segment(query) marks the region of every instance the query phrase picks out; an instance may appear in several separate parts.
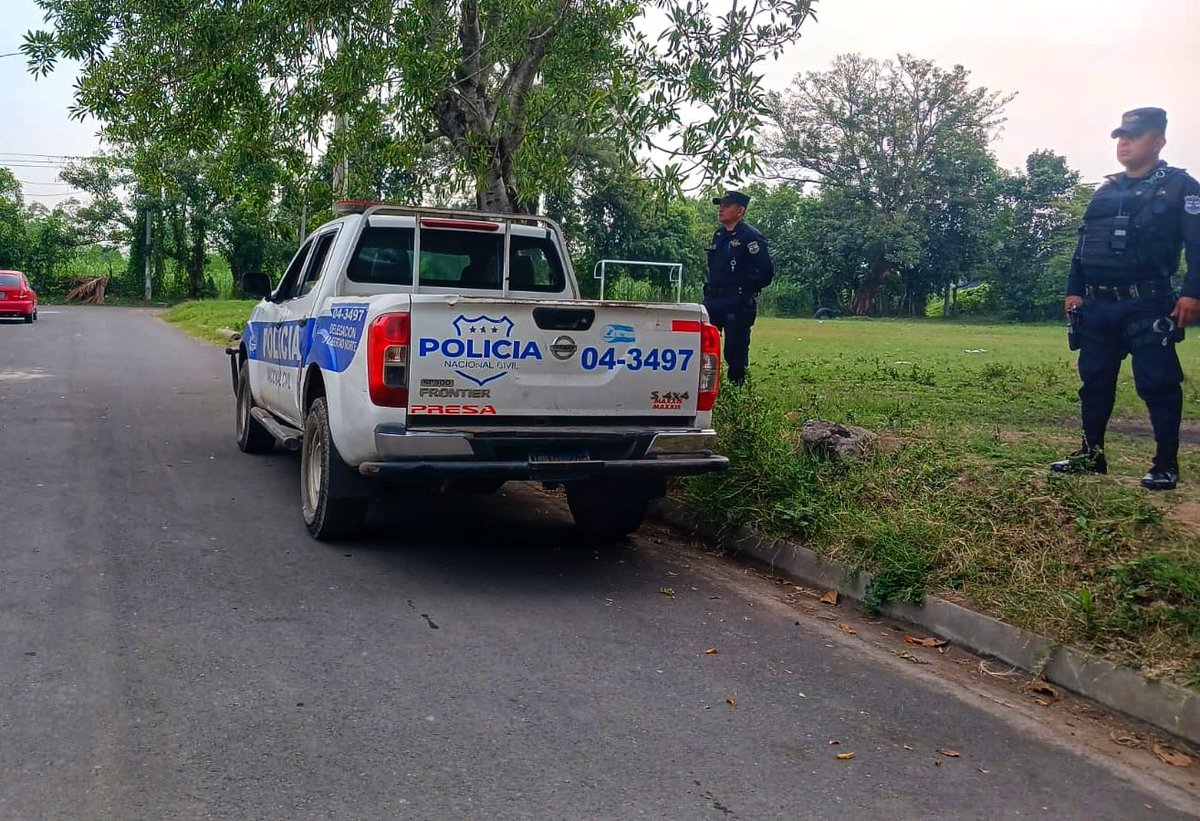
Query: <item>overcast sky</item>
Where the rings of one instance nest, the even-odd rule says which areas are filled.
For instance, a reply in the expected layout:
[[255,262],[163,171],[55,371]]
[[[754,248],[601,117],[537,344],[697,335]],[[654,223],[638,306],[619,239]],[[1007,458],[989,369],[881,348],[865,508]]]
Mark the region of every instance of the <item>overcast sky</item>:
[[[1167,109],[1170,122],[1165,159],[1200,174],[1200,0],[819,0],[817,21],[805,25],[801,42],[769,70],[769,85],[784,88],[797,72],[826,69],[838,53],[854,52],[885,59],[903,51],[948,67],[960,63],[972,72],[974,83],[1017,96],[1007,109],[1007,125],[993,147],[1003,167],[1019,167],[1031,151],[1047,147],[1060,153],[1091,182],[1116,169],[1113,143],[1108,135],[1126,109],[1153,104]],[[0,165],[8,165],[25,185],[27,199],[53,205],[72,192],[58,180],[56,168],[34,167],[39,158],[16,155],[84,155],[96,150],[95,123],[70,120],[74,68],[65,65],[48,78],[33,80],[20,56],[0,58]],[[32,0],[0,0],[0,55],[17,51],[25,31],[41,25],[41,13]]]

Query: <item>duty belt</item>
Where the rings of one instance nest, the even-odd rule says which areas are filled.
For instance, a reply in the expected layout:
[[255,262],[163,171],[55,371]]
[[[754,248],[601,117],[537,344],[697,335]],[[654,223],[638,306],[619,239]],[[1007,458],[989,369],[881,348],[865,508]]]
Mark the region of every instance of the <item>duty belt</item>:
[[753,295],[757,292],[745,286],[735,286],[717,287],[705,286],[705,295],[714,297],[738,295]]
[[1153,279],[1129,283],[1119,284],[1084,284],[1084,294],[1087,298],[1104,301],[1119,301],[1144,297],[1165,295],[1171,292],[1170,282],[1166,279]]

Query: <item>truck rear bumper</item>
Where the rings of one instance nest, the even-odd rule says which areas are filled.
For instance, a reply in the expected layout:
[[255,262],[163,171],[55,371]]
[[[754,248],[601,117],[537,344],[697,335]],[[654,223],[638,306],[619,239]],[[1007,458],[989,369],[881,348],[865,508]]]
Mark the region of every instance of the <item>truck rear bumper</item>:
[[717,434],[711,429],[660,431],[616,427],[567,430],[445,431],[410,431],[398,426],[382,425],[375,429],[375,445],[379,459],[361,464],[358,471],[367,476],[415,479],[445,477],[556,481],[613,476],[640,476],[660,478],[699,474],[727,469],[729,460],[713,453]]
[[662,478],[693,475],[725,470],[729,463],[726,457],[715,455],[647,458],[631,460],[544,461],[531,462],[485,461],[412,461],[368,462],[359,466],[359,473],[369,477],[402,479],[465,478],[548,481],[558,482],[608,477],[631,477]]

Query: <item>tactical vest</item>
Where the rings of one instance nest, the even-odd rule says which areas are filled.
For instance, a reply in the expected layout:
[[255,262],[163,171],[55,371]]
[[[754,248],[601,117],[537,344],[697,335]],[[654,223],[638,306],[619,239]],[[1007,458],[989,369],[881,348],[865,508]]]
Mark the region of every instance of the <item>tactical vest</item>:
[[1098,190],[1085,211],[1079,250],[1079,262],[1086,268],[1101,268],[1144,272],[1148,276],[1173,274],[1178,264],[1179,249],[1172,239],[1172,218],[1167,190],[1168,179],[1181,169],[1163,166],[1132,186],[1123,188],[1109,182]]

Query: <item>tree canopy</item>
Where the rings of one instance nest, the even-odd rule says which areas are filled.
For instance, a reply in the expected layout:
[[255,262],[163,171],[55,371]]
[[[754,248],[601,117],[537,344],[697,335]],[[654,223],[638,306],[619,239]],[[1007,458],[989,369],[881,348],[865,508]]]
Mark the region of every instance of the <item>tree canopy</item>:
[[[427,172],[425,183],[457,179],[473,190],[478,208],[502,211],[525,208],[547,192],[565,189],[581,137],[603,137],[631,157],[657,156],[653,172],[670,186],[743,177],[757,169],[753,135],[768,110],[762,64],[798,38],[816,0],[754,0],[715,14],[706,0],[380,0],[343,4],[274,0],[174,3],[153,0],[36,0],[46,13],[47,29],[28,33],[22,47],[34,72],[49,73],[63,57],[82,61],[75,114],[96,116],[115,140],[207,151],[233,140],[243,146],[266,143],[281,156],[302,158],[314,148],[340,158],[363,140],[387,133],[392,165]],[[646,35],[652,16],[667,23],[660,37]]]
[[[817,186],[824,191],[831,218],[849,229],[840,232],[829,258],[855,290],[854,313],[870,312],[884,283],[895,274],[960,270],[984,251],[976,218],[991,198],[995,166],[987,144],[1003,120],[1001,112],[1011,98],[971,84],[967,70],[958,65],[949,70],[905,54],[886,62],[853,54],[838,56],[830,70],[799,75],[786,92],[776,97],[768,152],[776,178],[797,186]],[[908,282],[910,298],[933,284]]]

